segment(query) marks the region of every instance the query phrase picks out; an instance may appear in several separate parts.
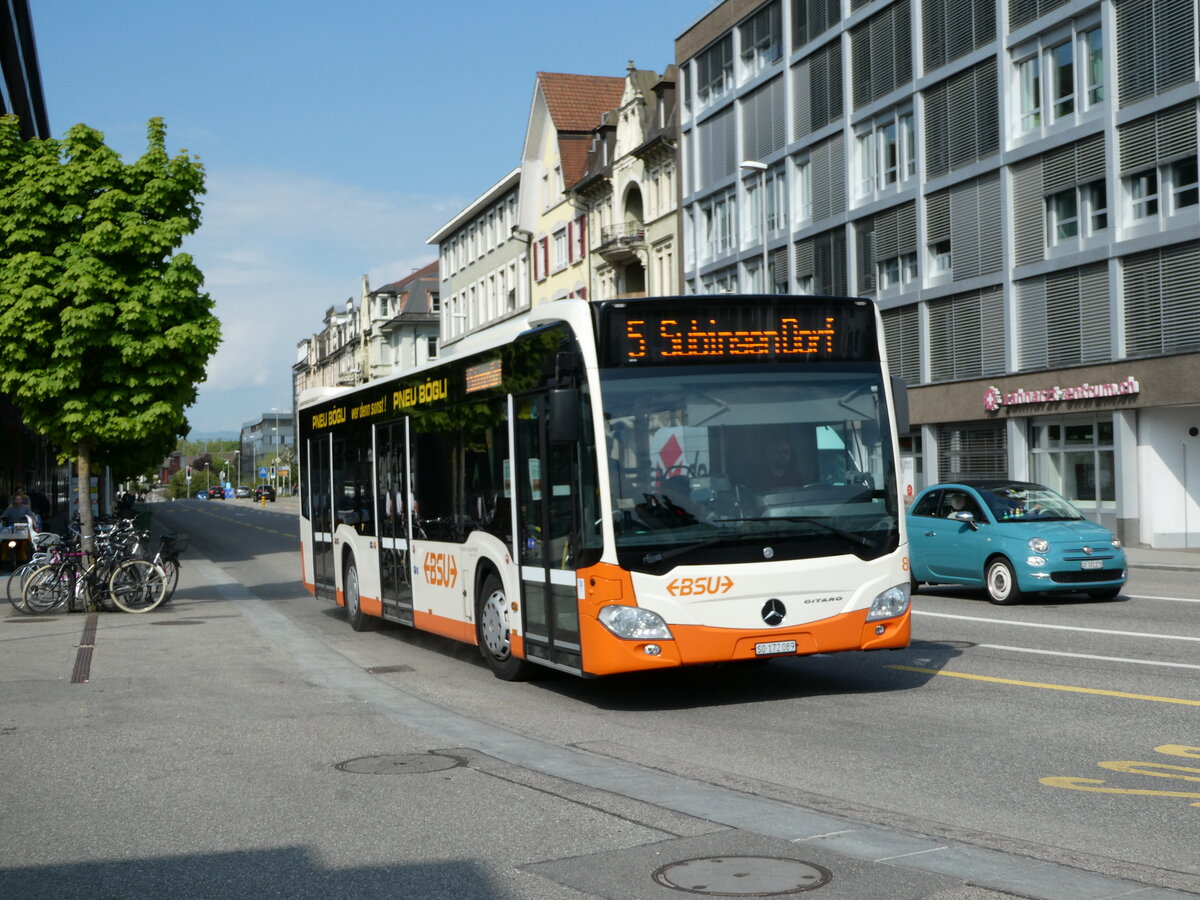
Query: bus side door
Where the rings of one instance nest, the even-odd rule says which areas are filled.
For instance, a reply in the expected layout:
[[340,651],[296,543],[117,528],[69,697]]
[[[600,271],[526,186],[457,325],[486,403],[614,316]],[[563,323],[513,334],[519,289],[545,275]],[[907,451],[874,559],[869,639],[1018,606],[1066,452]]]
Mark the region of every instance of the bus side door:
[[516,413],[514,424],[517,504],[517,540],[519,549],[525,654],[576,671],[582,669],[577,595],[571,537],[576,532],[579,474],[576,469],[574,444],[550,441],[547,426],[548,394],[543,393],[513,397]]
[[413,592],[411,575],[409,534],[411,503],[408,456],[407,419],[377,426],[375,431],[376,451],[376,518],[379,525],[379,557],[383,607],[385,616],[413,625]]
[[332,435],[326,434],[310,438],[308,442],[308,463],[307,467],[308,495],[311,500],[312,548],[316,596],[326,599],[335,598],[335,581],[333,543],[332,472]]

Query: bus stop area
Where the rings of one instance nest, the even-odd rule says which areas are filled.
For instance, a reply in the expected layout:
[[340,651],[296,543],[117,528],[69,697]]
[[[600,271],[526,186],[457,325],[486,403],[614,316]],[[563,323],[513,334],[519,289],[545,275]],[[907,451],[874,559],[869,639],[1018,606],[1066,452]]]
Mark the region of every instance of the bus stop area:
[[366,670],[213,564],[194,553],[187,561],[174,602],[153,614],[0,615],[0,740],[9,764],[0,794],[6,837],[0,844],[0,896],[30,898],[400,897],[559,900],[701,896],[783,896],[802,888],[821,898],[969,900],[1129,896],[1154,900],[1185,895],[940,839],[853,822],[762,797],[539,741],[477,721],[407,693],[395,678]]

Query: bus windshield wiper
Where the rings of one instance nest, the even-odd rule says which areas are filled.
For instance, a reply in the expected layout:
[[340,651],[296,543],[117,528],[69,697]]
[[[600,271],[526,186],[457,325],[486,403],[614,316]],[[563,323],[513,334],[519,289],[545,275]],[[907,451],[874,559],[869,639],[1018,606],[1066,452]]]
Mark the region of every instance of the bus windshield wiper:
[[644,555],[642,562],[646,565],[653,565],[685,554],[693,551],[703,549],[729,540],[730,536],[721,536],[676,547],[669,550],[648,553]]
[[847,541],[867,548],[873,551],[879,551],[879,545],[875,542],[858,533],[848,531],[828,523],[818,518],[801,516],[776,516],[772,517],[756,517],[725,519],[718,520],[724,522],[774,522],[785,521],[789,522],[813,524]]

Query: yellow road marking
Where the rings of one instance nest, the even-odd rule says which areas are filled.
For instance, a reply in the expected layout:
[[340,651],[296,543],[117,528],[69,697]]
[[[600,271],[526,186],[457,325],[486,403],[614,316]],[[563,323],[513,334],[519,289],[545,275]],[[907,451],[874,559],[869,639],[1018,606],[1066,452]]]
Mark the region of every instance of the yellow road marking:
[[1048,683],[1031,682],[995,677],[900,665],[888,665],[890,669],[1002,684],[1122,698],[1194,706],[1200,707],[1200,700],[1194,700],[1147,695]]

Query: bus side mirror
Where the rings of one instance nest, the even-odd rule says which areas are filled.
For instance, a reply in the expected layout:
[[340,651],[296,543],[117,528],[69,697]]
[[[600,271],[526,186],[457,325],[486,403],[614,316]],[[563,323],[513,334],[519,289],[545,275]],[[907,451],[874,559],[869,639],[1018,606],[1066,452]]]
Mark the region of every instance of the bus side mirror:
[[577,388],[554,388],[549,391],[548,406],[548,437],[551,443],[574,443],[578,441],[580,430],[579,425],[580,407]]
[[892,395],[895,413],[897,434],[902,436],[908,433],[910,429],[909,402],[906,384],[902,376],[892,375],[891,380]]

